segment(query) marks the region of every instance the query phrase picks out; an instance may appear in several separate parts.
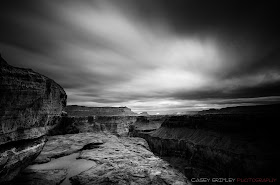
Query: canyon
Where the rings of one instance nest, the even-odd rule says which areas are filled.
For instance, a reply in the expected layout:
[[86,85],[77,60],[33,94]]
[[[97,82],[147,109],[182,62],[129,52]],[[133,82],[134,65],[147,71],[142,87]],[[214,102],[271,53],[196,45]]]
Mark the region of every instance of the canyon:
[[65,185],[70,184],[169,184],[184,185],[189,183],[186,177],[163,160],[152,153],[146,141],[141,138],[128,137],[133,124],[145,118],[139,116],[126,107],[112,108],[87,108],[79,106],[69,106],[69,117],[65,110],[67,95],[61,86],[52,80],[30,69],[19,68],[11,66],[1,57],[0,63],[1,67],[0,95],[1,99],[1,110],[0,119],[1,123],[0,140],[0,183],[9,185],[24,184],[61,184]]
[[17,68],[9,65],[4,59],[0,58],[1,65],[0,98],[1,107],[0,116],[1,125],[0,136],[0,183],[12,185],[37,184],[87,185],[94,184],[162,184],[179,185],[192,184],[189,179],[196,178],[208,178],[215,177],[220,178],[267,177],[277,178],[278,158],[280,154],[277,148],[278,144],[277,114],[280,107],[279,104],[227,108],[206,110],[189,115],[150,115],[146,112],[138,114],[126,107],[89,107],[74,105],[66,106],[67,95],[61,86],[52,80],[30,69]]
[[[275,113],[277,109],[269,114],[261,114],[255,115],[249,114],[209,114],[185,116],[173,116],[169,117],[164,121],[159,129],[150,132],[134,131],[134,136],[144,138],[148,143],[152,151],[178,169],[189,178],[196,177],[264,177],[277,177],[278,160],[279,152],[275,147],[278,142],[277,135],[278,131],[275,122],[278,119]],[[280,107],[275,105],[271,107]]]

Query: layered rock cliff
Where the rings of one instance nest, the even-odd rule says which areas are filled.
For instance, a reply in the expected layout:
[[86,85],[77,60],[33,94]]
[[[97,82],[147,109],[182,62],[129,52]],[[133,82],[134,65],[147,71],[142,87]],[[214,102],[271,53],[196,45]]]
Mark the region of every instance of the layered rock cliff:
[[125,107],[90,107],[74,105],[70,105],[65,107],[65,110],[69,116],[81,117],[86,116],[96,116],[94,115],[101,116],[122,116],[137,115],[137,114],[130,110],[132,109]]
[[158,129],[164,120],[165,120],[166,116],[151,116],[147,117],[143,116],[91,116],[75,117],[65,116],[61,118],[61,119],[54,129],[51,130],[49,134],[52,135],[70,134],[88,132],[104,132],[113,134],[119,136],[128,136],[136,130],[139,131],[146,132]]
[[79,133],[86,132],[105,132],[113,134],[120,136],[127,136],[129,132],[130,126],[134,124],[138,119],[138,116],[92,116],[74,117],[70,117],[66,116],[68,117],[62,117],[62,119],[59,123],[50,133],[50,135],[69,134]]
[[278,145],[277,136],[277,126],[276,121],[277,115],[268,113],[259,115],[243,114],[244,115],[236,114],[210,114],[186,116],[173,116],[166,119],[159,129],[149,132],[134,132],[134,135],[146,139],[150,146],[151,150],[170,162],[174,166],[181,170],[188,178],[197,177],[242,177],[246,176],[257,177],[278,177],[277,170],[279,163],[278,157],[280,153],[276,147]]
[[19,171],[28,165],[41,151],[45,143],[44,135],[59,122],[61,112],[66,103],[66,94],[62,87],[52,80],[30,69],[19,68],[11,66],[0,56],[0,129],[0,183],[5,182],[10,180],[17,175]]

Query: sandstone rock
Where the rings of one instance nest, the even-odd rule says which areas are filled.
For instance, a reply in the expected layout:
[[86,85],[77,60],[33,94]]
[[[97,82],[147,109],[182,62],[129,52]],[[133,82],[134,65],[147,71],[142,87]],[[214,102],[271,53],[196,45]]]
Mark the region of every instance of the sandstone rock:
[[149,115],[151,116],[139,116],[137,120],[133,125],[134,127],[133,131],[135,132],[139,132],[139,131],[143,132],[147,132],[155,130],[159,128],[160,128],[161,124],[164,122],[167,117],[168,116]]
[[[60,86],[52,80],[30,69],[19,68],[8,65],[4,59],[0,57],[0,129],[0,157],[1,170],[0,175],[0,182],[9,181],[16,175],[18,171],[26,166],[35,156],[39,154],[43,146],[44,142],[42,137],[52,128],[59,122],[61,112],[66,103],[66,94],[62,87]],[[37,143],[35,146],[33,142]]]
[[136,184],[142,185],[147,184],[182,184],[180,185],[187,184],[187,181],[183,175],[174,169],[167,163],[158,157],[155,156],[148,148],[146,141],[140,138],[119,138],[112,136],[102,146],[101,148],[94,150],[85,150],[81,152],[79,158],[95,161],[97,164],[88,170],[70,178],[70,181],[74,184],[86,185],[95,184],[121,184],[125,185]]
[[[86,133],[84,134],[80,133],[82,134],[68,134],[64,135],[50,136],[48,137],[48,141],[45,146],[43,150],[40,154],[33,162],[33,164],[39,163],[38,164],[49,162],[52,159],[58,158],[78,152],[81,150],[86,149],[86,145],[90,149],[89,144],[97,146],[102,144],[104,141],[100,139],[99,138],[98,136],[94,137],[95,132],[90,134]],[[96,147],[91,147],[94,148]]]
[[132,125],[138,120],[138,116],[86,116],[84,117],[63,117],[61,121],[50,133],[50,135],[69,134],[85,132],[103,132],[110,133],[121,136],[127,136],[129,132],[129,128],[131,124]]
[[149,131],[158,129],[162,123],[166,118],[166,116],[147,116],[149,117],[141,116],[85,116],[83,117],[62,117],[59,123],[55,128],[51,130],[50,135],[72,134],[76,133],[93,132],[102,132],[114,134],[120,136],[128,136],[131,132],[136,131]]
[[[141,138],[132,138],[126,137],[122,138],[111,134],[107,135],[102,133],[81,133],[77,134],[73,134],[54,136],[50,137],[45,147],[39,157],[42,155],[51,158],[57,158],[43,164],[32,165],[27,168],[27,172],[31,170],[35,177],[41,174],[42,171],[47,171],[52,172],[53,170],[62,169],[66,170],[66,177],[62,184],[62,185],[79,184],[97,185],[102,184],[137,184],[142,185],[149,184],[153,185],[160,184],[169,184],[186,185],[188,182],[184,175],[174,169],[167,163],[158,157],[157,157],[150,151],[146,141]],[[36,184],[37,179],[33,178],[32,182],[24,183],[21,185],[30,184]],[[65,151],[70,151],[75,152],[70,154],[65,156]],[[39,182],[43,182],[41,178],[39,178]],[[87,146],[95,146],[93,147],[85,147]],[[26,170],[22,173],[25,174]]]
[[45,134],[52,125],[50,125],[55,116],[60,116],[62,109],[66,104],[66,94],[62,87],[60,86],[52,80],[44,76],[29,69],[24,69],[10,66],[2,59],[0,72],[1,76],[0,85],[0,119],[1,123],[0,136],[0,144],[4,144],[8,142],[27,139],[37,138]]
[[3,183],[12,180],[20,171],[26,167],[38,156],[40,152],[43,148],[46,141],[45,138],[40,137],[42,138],[19,142],[9,143],[5,145],[1,145],[0,154],[0,182]]

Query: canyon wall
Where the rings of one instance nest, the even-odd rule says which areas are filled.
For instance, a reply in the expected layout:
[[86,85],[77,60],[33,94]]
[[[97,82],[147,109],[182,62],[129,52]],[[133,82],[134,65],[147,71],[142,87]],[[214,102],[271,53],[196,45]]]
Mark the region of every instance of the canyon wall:
[[135,130],[143,132],[147,132],[149,131],[158,129],[163,121],[165,120],[166,116],[148,116],[150,117],[142,116],[87,116],[79,117],[63,116],[55,128],[51,130],[49,134],[52,135],[70,134],[88,132],[105,132],[113,134],[119,136],[129,136]]
[[120,136],[128,136],[130,125],[132,125],[136,122],[139,117],[140,116],[91,116],[75,117],[71,117],[65,116],[67,117],[62,117],[62,119],[58,125],[50,132],[50,136],[51,135],[70,134],[86,132],[105,132],[113,134]]
[[44,135],[59,122],[61,112],[66,103],[66,94],[62,87],[52,80],[30,69],[19,68],[11,66],[0,56],[0,126],[0,184],[9,181],[17,175],[21,169],[25,168],[41,151],[45,143]]
[[166,119],[159,129],[149,132],[144,132],[134,131],[133,135],[139,137],[146,139],[152,151],[168,161],[182,172],[189,178],[196,177],[277,177],[278,157],[280,154],[276,147],[278,142],[276,125],[277,114],[255,115],[241,114],[203,114],[205,115],[181,116],[173,116]]
[[96,115],[101,116],[121,116],[138,115],[132,111],[131,110],[130,108],[124,107],[90,107],[74,105],[69,105],[71,106],[66,106],[64,110],[67,112],[68,116],[82,117],[85,116],[92,116]]

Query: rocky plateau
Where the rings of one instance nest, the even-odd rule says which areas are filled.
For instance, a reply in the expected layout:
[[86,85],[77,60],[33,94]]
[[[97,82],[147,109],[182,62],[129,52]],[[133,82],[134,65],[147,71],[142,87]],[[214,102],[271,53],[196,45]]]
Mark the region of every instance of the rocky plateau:
[[187,184],[187,180],[185,176],[173,168],[166,162],[152,153],[149,149],[147,142],[143,138],[119,137],[111,134],[97,133],[80,133],[78,134],[72,134],[52,136],[49,139],[39,157],[34,162],[35,164],[31,165],[26,169],[14,180],[13,184],[20,184],[24,185],[35,184],[60,184],[64,185],[71,184],[78,185],[121,184],[126,185],[135,184],[165,184],[182,185]]

